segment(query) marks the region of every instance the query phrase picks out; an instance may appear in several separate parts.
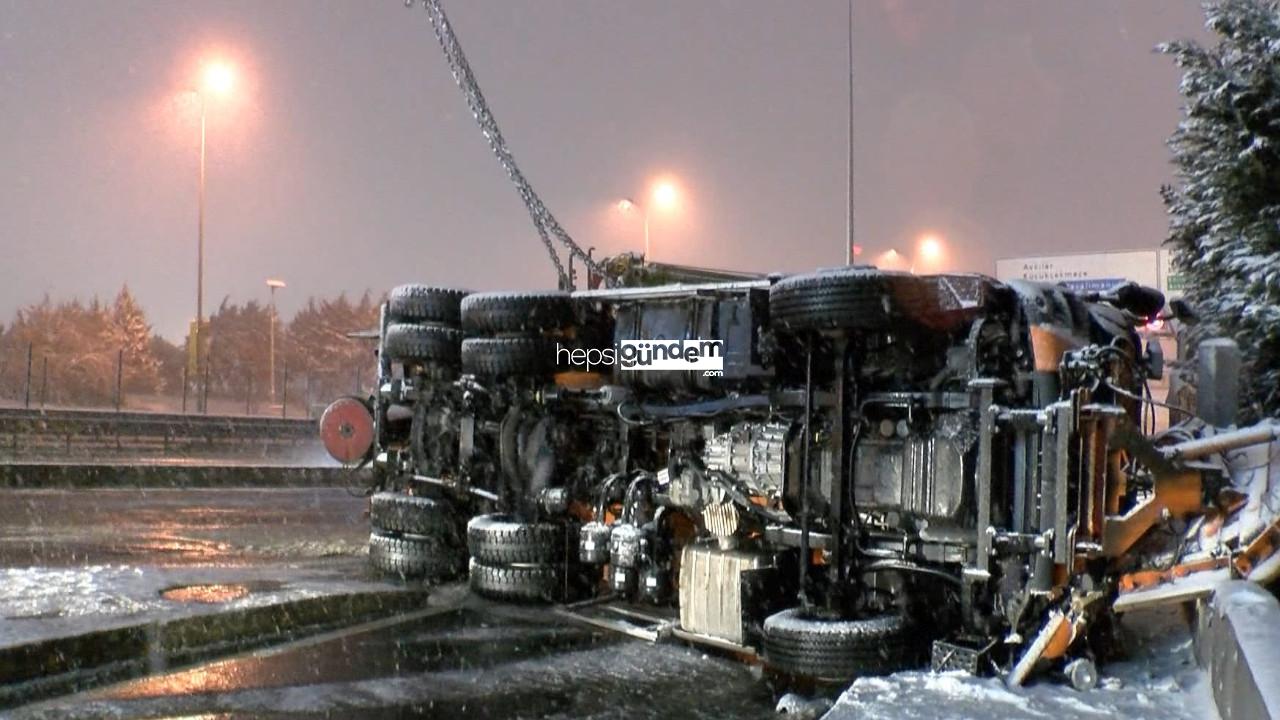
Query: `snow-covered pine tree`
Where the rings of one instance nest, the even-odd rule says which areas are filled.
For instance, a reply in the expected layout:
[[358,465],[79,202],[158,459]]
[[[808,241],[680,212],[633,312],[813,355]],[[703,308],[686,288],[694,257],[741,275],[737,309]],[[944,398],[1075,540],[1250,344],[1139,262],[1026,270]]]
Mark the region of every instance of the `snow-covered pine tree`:
[[1239,343],[1245,360],[1241,405],[1243,420],[1280,415],[1280,0],[1216,0],[1205,4],[1206,27],[1217,35],[1217,44],[1208,48],[1190,40],[1163,44],[1157,49],[1172,56],[1183,74],[1180,90],[1185,99],[1183,119],[1169,141],[1178,180],[1177,187],[1164,187],[1163,194],[1170,218],[1169,245],[1173,248],[1175,269],[1186,277],[1186,297],[1201,318],[1187,338],[1193,345],[1210,335],[1232,337]]

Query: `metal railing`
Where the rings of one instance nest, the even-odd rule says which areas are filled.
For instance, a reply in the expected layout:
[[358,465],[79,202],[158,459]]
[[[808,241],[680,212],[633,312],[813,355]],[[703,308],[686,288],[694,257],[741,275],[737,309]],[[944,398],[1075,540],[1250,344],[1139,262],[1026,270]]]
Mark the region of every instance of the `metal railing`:
[[319,444],[314,420],[255,416],[205,415],[87,410],[48,410],[17,408],[0,408],[0,461],[118,457],[175,457],[214,456],[261,457],[286,455],[312,450]]

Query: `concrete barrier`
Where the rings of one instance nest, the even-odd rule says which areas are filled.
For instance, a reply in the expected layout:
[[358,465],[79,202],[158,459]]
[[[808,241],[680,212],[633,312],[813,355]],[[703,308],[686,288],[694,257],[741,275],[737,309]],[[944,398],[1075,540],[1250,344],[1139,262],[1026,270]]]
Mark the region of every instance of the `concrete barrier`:
[[178,487],[187,488],[210,487],[323,487],[367,484],[370,476],[368,468],[358,471],[341,467],[290,466],[257,466],[250,464],[151,464],[69,463],[0,463],[0,488],[21,488],[34,489],[55,488]]
[[1223,720],[1260,720],[1266,718],[1280,720],[1280,602],[1264,588],[1247,581],[1227,581],[1218,586],[1210,597],[1197,601],[1197,618],[1194,636],[1197,659],[1208,675],[1215,704]]
[[206,613],[40,641],[0,649],[0,709],[165,670],[172,665],[183,665],[243,650],[260,647],[388,615],[425,608],[428,594],[421,590],[391,590],[340,594],[221,612]]

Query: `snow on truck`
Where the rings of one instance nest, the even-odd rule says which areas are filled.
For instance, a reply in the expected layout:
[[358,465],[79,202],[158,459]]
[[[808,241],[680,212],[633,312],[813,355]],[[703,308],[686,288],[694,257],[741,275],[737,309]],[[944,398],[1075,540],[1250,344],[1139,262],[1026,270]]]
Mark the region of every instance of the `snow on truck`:
[[[650,638],[674,637],[756,657],[783,677],[836,681],[920,665],[1001,674],[1013,685],[1044,669],[1061,670],[1078,688],[1092,685],[1117,611],[1197,596],[1211,579],[1234,576],[1266,583],[1280,577],[1280,467],[1267,460],[1280,449],[1280,424],[1224,431],[1194,417],[1155,433],[1147,380],[1163,372],[1158,345],[1144,347],[1136,329],[1163,310],[1161,293],[1130,283],[1102,293],[967,274],[914,275],[859,266],[765,277],[656,264],[631,256],[598,261],[572,240],[530,186],[503,139],[438,0],[423,2],[451,70],[494,153],[519,191],[559,276],[560,291],[494,293],[405,284],[390,291],[378,332],[377,389],[371,398],[343,398],[326,410],[319,429],[330,452],[342,462],[372,465],[370,559],[385,572],[434,581],[467,575],[474,593],[498,600],[553,603],[582,620]],[[1228,379],[1229,362],[1199,378],[1202,394]],[[587,268],[592,289],[575,291],[574,259]],[[555,244],[568,250],[567,271]]]

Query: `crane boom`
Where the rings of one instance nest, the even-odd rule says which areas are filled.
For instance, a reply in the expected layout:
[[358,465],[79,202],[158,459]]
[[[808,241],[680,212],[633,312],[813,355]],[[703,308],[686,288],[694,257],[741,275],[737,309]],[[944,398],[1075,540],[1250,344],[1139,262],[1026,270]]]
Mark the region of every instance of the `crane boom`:
[[[615,286],[616,281],[605,268],[578,245],[564,229],[533,188],[519,167],[505,140],[487,103],[440,0],[423,0],[437,39],[454,78],[492,151],[514,184],[555,267],[561,289],[574,290],[574,280],[571,273],[567,272],[553,242],[553,238],[566,248],[571,259],[576,257],[583,262],[589,272],[603,278],[607,287]],[[416,0],[406,0],[406,7],[411,7]]]

